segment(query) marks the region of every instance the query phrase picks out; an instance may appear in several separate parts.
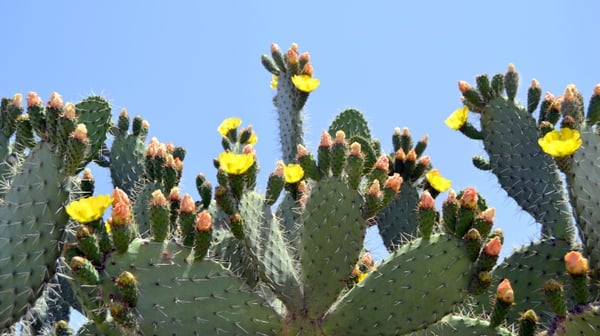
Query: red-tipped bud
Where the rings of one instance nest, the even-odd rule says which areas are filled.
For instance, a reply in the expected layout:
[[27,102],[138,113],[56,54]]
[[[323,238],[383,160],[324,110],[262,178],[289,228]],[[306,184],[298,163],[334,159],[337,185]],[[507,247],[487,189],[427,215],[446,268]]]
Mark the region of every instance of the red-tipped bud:
[[460,203],[462,207],[470,209],[474,209],[477,207],[478,197],[477,191],[472,187],[466,187],[464,191],[462,196],[460,200]]
[[368,252],[367,252],[362,256],[361,261],[361,263],[368,266],[373,266],[374,262],[373,263],[373,259],[370,253]]
[[64,110],[62,116],[65,118],[69,120],[72,120],[76,118],[76,108],[74,104],[70,102],[64,105]]
[[570,275],[577,276],[585,275],[589,271],[588,260],[582,256],[580,252],[575,251],[571,251],[566,254],[564,258],[565,262],[565,266],[567,271]]
[[113,207],[118,204],[124,204],[128,206],[132,205],[131,204],[128,196],[124,191],[117,187],[113,191],[112,195],[113,203],[112,202]]
[[297,158],[299,159],[305,156],[309,155],[309,153],[307,149],[301,144],[298,144],[297,147]]
[[319,147],[322,147],[327,148],[331,147],[333,143],[332,140],[332,139],[329,133],[325,131],[323,131],[320,138],[320,142]]
[[285,163],[282,161],[280,160],[276,162],[276,168],[273,174],[276,176],[280,177],[284,177]]
[[414,149],[412,149],[407,153],[406,157],[406,161],[416,162],[417,157],[416,153]]
[[487,209],[482,212],[481,212],[479,216],[487,222],[492,223],[496,214],[496,212],[495,208],[487,208]]
[[460,81],[459,80],[458,85],[460,92],[464,94],[464,93],[468,91],[472,88],[470,84],[468,82],[464,81]]
[[23,95],[19,93],[18,93],[14,95],[12,100],[11,103],[14,106],[18,107],[22,107],[23,106],[22,103]]
[[207,210],[203,210],[203,211],[197,214],[195,224],[196,230],[203,232],[207,232],[211,230],[212,228],[212,218],[210,214]]
[[389,169],[389,157],[388,159],[387,155],[381,155],[377,160],[375,164],[374,165],[375,169],[377,169],[383,171],[387,173]]
[[27,103],[28,107],[40,106],[44,104],[43,103],[41,99],[37,93],[32,91],[28,93],[27,98]]
[[276,53],[281,52],[281,50],[278,44],[274,43],[272,43],[271,46],[270,51],[271,49],[271,53]]
[[83,142],[87,142],[88,141],[87,128],[84,124],[78,124],[75,129],[70,135],[72,137],[79,141]]
[[428,167],[430,165],[431,161],[430,157],[427,155],[422,157],[418,160],[417,164],[421,166]]
[[392,176],[388,177],[385,183],[385,187],[389,188],[396,193],[399,191],[403,181],[402,177],[397,173],[394,173]]
[[338,130],[335,134],[335,143],[338,144],[344,144],[345,142],[345,132],[341,130]]
[[350,150],[349,155],[352,156],[360,156],[362,155],[361,148],[361,144],[357,142],[353,142],[350,146]]
[[505,303],[510,304],[514,303],[514,292],[511,286],[511,285],[510,281],[506,278],[497,286],[496,298],[501,301]]
[[367,194],[371,196],[377,197],[381,197],[381,192],[379,180],[375,179],[370,186],[367,191]]
[[428,190],[424,190],[422,194],[420,200],[418,204],[418,208],[423,209],[433,209],[435,206],[435,202],[433,198]]
[[193,213],[197,210],[196,209],[195,203],[190,194],[185,194],[181,201],[180,208],[180,212],[183,213]]
[[151,195],[151,200],[149,201],[149,205],[159,207],[168,205],[168,203],[164,195],[160,189],[153,191]]
[[48,106],[52,108],[59,108],[63,107],[63,103],[62,96],[56,92],[52,92],[50,96],[50,100],[49,101]]
[[168,197],[171,202],[178,202],[181,200],[180,189],[181,188],[174,186],[176,187],[172,187],[169,193]]
[[499,255],[502,247],[501,239],[500,238],[496,236],[487,242],[484,248],[484,252],[489,256],[490,256],[494,257]]
[[403,161],[407,160],[406,159],[406,155],[402,148],[401,148],[396,151],[395,156],[396,160]]

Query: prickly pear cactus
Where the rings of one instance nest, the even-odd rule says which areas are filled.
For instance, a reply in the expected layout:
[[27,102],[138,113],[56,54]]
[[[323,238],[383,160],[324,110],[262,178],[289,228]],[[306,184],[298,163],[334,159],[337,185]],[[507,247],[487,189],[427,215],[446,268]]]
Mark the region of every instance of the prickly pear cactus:
[[[86,110],[91,101],[110,115],[110,107],[103,98],[92,97],[76,105],[70,103],[64,104],[60,95],[54,92],[46,106],[35,92],[30,92],[27,97],[27,113],[23,113],[22,97],[19,93],[12,100],[2,99],[2,133],[1,148],[3,167],[11,167],[4,171],[2,184],[7,187],[2,193],[2,203],[0,207],[0,273],[2,277],[0,295],[0,329],[7,329],[27,312],[29,308],[42,293],[45,285],[55,274],[56,261],[60,254],[68,219],[65,209],[70,193],[74,186],[73,175],[90,160],[90,154],[107,130],[108,122],[102,118],[90,118]],[[15,134],[15,143],[9,142]]]
[[[8,188],[1,193],[0,216],[0,269],[3,279],[0,294],[0,320],[6,332],[39,295],[59,260],[88,321],[78,334],[139,335],[181,334],[332,335],[532,335],[542,331],[549,335],[593,334],[600,324],[596,287],[600,258],[597,207],[600,190],[597,164],[600,90],[597,86],[584,117],[583,97],[572,84],[561,98],[547,95],[541,102],[541,85],[533,80],[525,109],[515,101],[519,76],[512,65],[505,75],[478,76],[476,88],[463,81],[459,83],[465,107],[456,111],[445,123],[471,138],[482,140],[490,160],[478,156],[472,162],[479,168],[493,171],[506,192],[542,225],[541,239],[521,248],[498,264],[504,237],[502,231],[493,227],[495,211],[472,186],[456,193],[425,153],[428,137],[415,142],[407,127],[393,129],[391,154],[382,153],[379,140],[373,139],[365,118],[355,108],[341,112],[322,135],[314,154],[304,146],[303,107],[319,83],[308,53],[300,53],[295,43],[284,54],[275,43],[261,64],[272,74],[283,156],[269,176],[264,194],[256,189],[259,166],[255,150],[256,132],[237,118],[228,118],[217,128],[224,151],[214,161],[216,169],[215,188],[202,173],[196,178],[199,200],[181,192],[180,182],[186,150],[153,138],[146,144],[149,124],[137,116],[131,125],[126,111],[122,111],[115,126],[109,122],[110,106],[100,97],[92,97],[77,105],[65,104],[54,94],[45,109],[38,96],[30,93],[28,113],[24,115],[19,96],[1,101],[0,171]],[[110,169],[114,190],[112,195],[94,195],[94,178],[87,169],[76,182],[79,199],[68,200],[75,175],[91,160]],[[376,224],[390,255],[377,265],[363,245],[366,229]],[[65,321],[56,322],[52,330],[57,335],[72,335]],[[468,110],[480,114],[481,130],[467,122]],[[447,191],[439,212],[434,198]],[[65,238],[66,210],[73,221]],[[115,137],[109,150],[104,143],[107,133]],[[537,121],[532,115],[540,105]],[[112,205],[110,216],[103,214]]]

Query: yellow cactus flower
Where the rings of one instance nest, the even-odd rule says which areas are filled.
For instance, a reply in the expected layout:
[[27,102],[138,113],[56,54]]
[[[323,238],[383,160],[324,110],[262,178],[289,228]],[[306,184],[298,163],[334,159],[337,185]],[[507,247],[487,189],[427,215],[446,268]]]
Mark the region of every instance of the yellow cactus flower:
[[298,164],[289,164],[284,167],[284,172],[285,182],[288,183],[295,183],[300,181],[304,176],[304,171],[302,167]]
[[426,178],[429,183],[436,191],[440,192],[444,192],[450,188],[452,183],[451,180],[448,179],[442,176],[441,175],[439,170],[437,169],[432,169],[426,174]]
[[112,203],[111,195],[97,195],[99,196],[90,197],[71,202],[66,207],[67,214],[74,220],[82,224],[86,224],[97,220],[101,218],[105,211]]
[[309,93],[317,89],[320,84],[319,80],[308,75],[294,75],[292,78],[292,82],[296,88],[300,91],[304,92]]
[[357,278],[356,281],[358,283],[362,282],[368,275],[368,273],[360,273]]
[[258,137],[256,133],[254,132],[253,131],[250,137],[247,141],[248,144],[255,145],[257,143],[258,139]]
[[242,122],[240,118],[232,117],[224,120],[219,126],[217,130],[223,137],[227,137],[227,136],[230,131],[235,129],[240,126],[241,122]]
[[463,127],[463,126],[466,122],[468,117],[468,109],[465,105],[463,108],[456,109],[445,121],[445,124],[450,128],[454,130],[458,130]]
[[554,157],[564,157],[572,154],[581,146],[582,142],[580,133],[576,130],[568,128],[564,128],[560,130],[554,130],[547,133],[544,137],[539,139],[538,143],[544,152]]
[[240,175],[246,172],[254,163],[254,153],[241,154],[237,154],[230,152],[222,152],[219,156],[219,162],[220,166],[227,174],[236,175]]
[[272,78],[270,84],[271,89],[276,90],[277,90],[278,82],[278,76],[276,75],[272,75]]

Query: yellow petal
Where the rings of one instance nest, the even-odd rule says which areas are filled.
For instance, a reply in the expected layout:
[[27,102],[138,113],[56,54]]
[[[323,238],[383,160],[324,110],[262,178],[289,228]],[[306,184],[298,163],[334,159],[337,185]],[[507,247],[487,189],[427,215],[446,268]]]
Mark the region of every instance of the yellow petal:
[[544,152],[554,157],[564,157],[572,154],[581,146],[582,142],[579,131],[568,128],[564,128],[560,130],[554,130],[547,133],[544,137],[539,139],[538,143]]
[[95,221],[101,218],[105,211],[112,203],[111,195],[97,195],[99,196],[90,197],[71,202],[66,207],[67,214],[74,220],[82,224],[86,224],[90,222]]
[[277,90],[278,82],[278,76],[276,75],[272,75],[272,81],[271,79],[270,85],[271,89],[276,90]]
[[432,169],[426,174],[426,178],[429,183],[435,190],[439,192],[443,192],[449,189],[450,188],[452,183],[451,180],[447,179],[441,175],[438,169]]
[[227,137],[228,133],[232,130],[236,129],[241,123],[242,122],[240,118],[232,117],[233,118],[228,118],[223,121],[219,126],[217,130],[223,137]]
[[468,109],[465,105],[463,108],[456,109],[445,121],[445,124],[450,128],[454,130],[459,130],[466,123],[468,116]]
[[227,174],[236,175],[240,175],[246,172],[254,163],[254,153],[241,154],[237,154],[230,152],[222,152],[219,156],[219,162],[220,166]]
[[308,93],[314,91],[320,85],[320,81],[319,80],[308,75],[295,75],[292,77],[292,81],[295,87],[300,91]]
[[304,176],[304,171],[302,167],[298,164],[289,164],[284,167],[284,172],[285,182],[288,183],[295,183],[300,181]]

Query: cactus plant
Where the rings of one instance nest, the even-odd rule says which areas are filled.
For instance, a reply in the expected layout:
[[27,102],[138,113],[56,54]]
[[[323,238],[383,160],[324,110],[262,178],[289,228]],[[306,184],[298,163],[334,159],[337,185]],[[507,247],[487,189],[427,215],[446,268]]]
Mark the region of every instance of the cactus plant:
[[[293,44],[285,54],[274,44],[261,63],[271,74],[280,129],[282,160],[269,176],[264,194],[256,189],[259,166],[255,150],[256,132],[237,118],[227,118],[218,128],[223,151],[215,161],[217,183],[214,189],[204,174],[197,175],[198,201],[188,194],[181,196],[180,180],[186,151],[153,138],[147,145],[148,123],[136,116],[132,126],[124,109],[113,126],[109,120],[110,106],[99,97],[90,97],[79,104],[65,106],[55,94],[45,110],[36,95],[30,95],[28,117],[23,117],[19,97],[2,101],[2,173],[9,188],[3,193],[3,217],[0,268],[6,279],[0,292],[2,328],[7,331],[35,300],[59,261],[88,321],[78,334],[219,334],[300,335],[431,334],[532,335],[544,328],[548,334],[585,334],[599,326],[595,284],[598,280],[598,219],[593,210],[598,202],[597,133],[599,90],[595,91],[585,118],[582,96],[573,85],[568,87],[562,100],[546,96],[540,105],[541,85],[532,81],[525,109],[516,102],[519,76],[513,65],[505,75],[477,76],[476,87],[462,81],[458,83],[465,104],[446,121],[449,126],[483,143],[490,158],[474,157],[476,167],[493,172],[507,193],[542,225],[541,239],[517,250],[496,266],[504,238],[502,231],[493,228],[495,211],[472,186],[456,193],[425,153],[428,137],[415,142],[408,128],[393,130],[391,153],[385,155],[360,112],[350,108],[336,116],[313,154],[304,146],[303,106],[318,84],[310,58]],[[73,177],[92,160],[110,169],[114,190],[112,195],[94,195],[93,177],[87,169],[80,178]],[[375,264],[363,245],[366,229],[376,224],[390,254],[381,264]],[[63,320],[50,327],[55,334],[73,334]],[[466,122],[468,110],[480,114],[481,129]],[[29,256],[37,256],[33,272],[22,268]],[[434,198],[447,191],[439,211]],[[107,133],[115,137],[110,149],[104,143]],[[541,110],[537,122],[532,115],[539,105]],[[112,205],[110,217],[102,218],[108,206]],[[68,234],[65,207],[71,219]],[[68,196],[74,185],[78,195]]]

